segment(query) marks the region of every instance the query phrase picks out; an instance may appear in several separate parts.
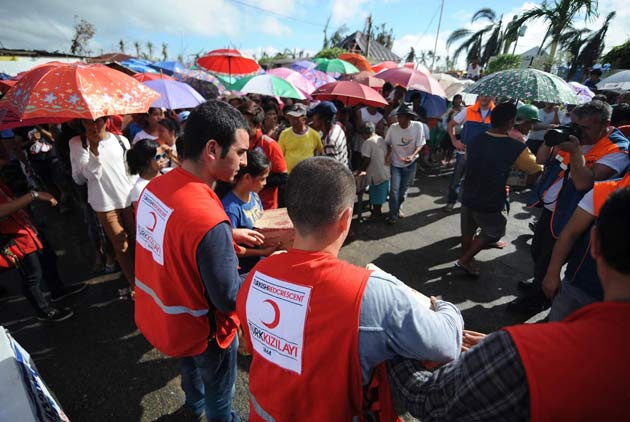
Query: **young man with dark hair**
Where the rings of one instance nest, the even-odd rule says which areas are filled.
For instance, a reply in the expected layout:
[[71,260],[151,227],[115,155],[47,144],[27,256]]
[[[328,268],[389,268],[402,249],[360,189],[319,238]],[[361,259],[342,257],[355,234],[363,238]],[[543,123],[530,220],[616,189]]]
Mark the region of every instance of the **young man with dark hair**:
[[611,118],[611,125],[618,128],[627,138],[630,136],[630,104],[626,103],[620,103],[613,107]]
[[600,82],[602,74],[602,70],[600,69],[592,69],[589,75],[589,77],[583,84],[589,88],[593,91],[597,91],[597,84]]
[[432,310],[428,298],[412,290],[393,276],[380,270],[373,271],[358,267],[338,259],[338,253],[350,229],[355,195],[355,180],[347,167],[329,157],[315,157],[299,163],[290,174],[287,187],[288,213],[296,229],[294,249],[266,258],[253,268],[238,294],[237,309],[253,357],[250,369],[250,421],[339,421],[362,420],[395,421],[384,361],[398,355],[417,359],[444,362],[459,356],[463,322],[457,308],[448,302],[433,300]]
[[505,235],[507,219],[504,211],[506,196],[505,185],[511,169],[513,165],[528,174],[535,174],[542,171],[542,167],[536,164],[534,156],[530,153],[525,144],[509,137],[507,132],[513,127],[516,114],[516,106],[511,103],[502,103],[494,108],[491,113],[491,129],[478,135],[469,142],[466,147],[467,162],[463,188],[461,217],[462,255],[454,265],[472,276],[479,276],[479,271],[472,263],[476,254]]
[[[236,109],[221,101],[209,101],[195,108],[188,118],[184,136],[185,158],[181,166],[149,183],[138,200],[137,215],[136,283],[135,321],[139,329],[151,344],[166,355],[180,358],[182,374],[182,387],[186,395],[186,403],[198,417],[204,414],[210,421],[226,421],[237,420],[231,409],[236,373],[237,332],[238,320],[234,312],[237,293],[242,282],[237,270],[238,262],[233,245],[232,229],[220,201],[211,188],[216,181],[232,182],[240,167],[245,166],[249,140],[246,121]],[[234,239],[241,244],[244,239]]]
[[399,359],[392,365],[391,375],[407,410],[414,416],[424,421],[441,420],[535,421],[548,420],[590,420],[617,421],[630,420],[630,407],[628,401],[630,370],[627,360],[630,353],[630,338],[626,335],[630,320],[630,249],[627,245],[630,234],[630,187],[612,193],[601,208],[597,225],[591,230],[593,240],[590,251],[595,260],[604,291],[604,301],[592,304],[574,313],[562,322],[512,326],[486,336],[464,337],[464,343],[472,348],[456,360],[430,373],[417,362]]
[[278,193],[280,187],[286,185],[288,175],[287,170],[287,165],[281,148],[276,141],[264,134],[262,130],[262,125],[265,118],[265,114],[261,106],[253,102],[249,102],[240,106],[239,110],[246,120],[248,124],[249,132],[249,150],[257,150],[264,154],[270,161],[270,172],[265,186],[259,193],[260,198],[264,209],[273,209],[278,208]]

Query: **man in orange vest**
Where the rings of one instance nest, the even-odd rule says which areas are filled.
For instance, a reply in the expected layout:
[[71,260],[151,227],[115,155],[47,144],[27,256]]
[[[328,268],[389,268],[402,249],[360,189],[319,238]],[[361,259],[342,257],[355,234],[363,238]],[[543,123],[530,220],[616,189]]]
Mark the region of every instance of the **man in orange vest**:
[[445,363],[459,355],[463,321],[457,308],[448,302],[433,300],[413,291],[395,277],[380,270],[373,271],[351,265],[337,257],[350,228],[356,191],[353,175],[346,166],[329,157],[315,157],[300,162],[289,175],[287,187],[287,209],[296,231],[293,249],[261,260],[250,272],[238,295],[237,310],[249,348],[253,355],[250,370],[250,421],[337,421],[368,420],[392,422],[398,420],[393,408],[384,362],[396,355]]
[[181,166],[150,182],[139,198],[136,217],[137,224],[135,321],[139,329],[151,344],[166,355],[181,358],[182,387],[186,395],[186,404],[199,417],[206,416],[210,422],[239,420],[231,410],[236,374],[237,329],[238,321],[234,312],[237,293],[242,282],[237,271],[238,261],[234,251],[231,226],[218,198],[211,188],[215,181],[231,182],[241,166],[246,165],[246,152],[249,146],[247,123],[239,112],[228,104],[211,100],[194,109],[187,120],[184,136],[184,160]]
[[[550,321],[560,321],[578,309],[597,301],[601,301],[603,297],[602,285],[598,276],[594,260],[589,253],[591,240],[590,229],[594,223],[605,200],[615,190],[630,186],[630,173],[626,173],[624,178],[616,180],[596,182],[592,190],[583,197],[571,218],[561,233],[554,247],[547,272],[542,285],[543,290],[548,298],[553,300],[549,317]],[[566,261],[567,267],[564,278],[561,283],[560,271]]]
[[630,353],[630,338],[626,335],[630,320],[630,250],[626,247],[630,232],[630,188],[624,188],[612,194],[601,208],[596,226],[592,230],[593,241],[591,249],[604,290],[604,301],[586,306],[560,322],[513,326],[488,335],[457,360],[433,372],[426,371],[419,363],[408,360],[398,360],[392,365],[391,375],[407,408],[412,415],[425,421],[438,420],[499,420],[522,421],[591,420],[614,421],[630,420],[630,365],[627,358]]

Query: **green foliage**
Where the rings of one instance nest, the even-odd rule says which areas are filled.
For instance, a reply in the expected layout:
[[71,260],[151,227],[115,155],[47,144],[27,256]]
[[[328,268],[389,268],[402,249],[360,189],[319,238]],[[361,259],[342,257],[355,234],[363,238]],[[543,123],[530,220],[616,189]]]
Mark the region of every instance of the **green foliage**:
[[630,38],[624,43],[614,47],[605,55],[601,58],[603,63],[610,63],[613,69],[626,69],[630,68]]
[[334,59],[338,57],[340,55],[347,52],[347,50],[337,47],[332,47],[328,48],[325,48],[319,51],[314,57],[317,58],[321,58]]
[[520,55],[507,54],[503,54],[497,56],[488,63],[486,72],[485,73],[486,75],[500,71],[511,69],[520,68],[522,59]]

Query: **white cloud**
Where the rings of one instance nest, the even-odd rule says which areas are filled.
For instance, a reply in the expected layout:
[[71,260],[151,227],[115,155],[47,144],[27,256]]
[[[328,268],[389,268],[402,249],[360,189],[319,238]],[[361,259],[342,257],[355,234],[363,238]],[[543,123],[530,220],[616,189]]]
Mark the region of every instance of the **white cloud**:
[[369,3],[369,0],[333,0],[331,14],[332,12],[332,17],[331,21],[333,25],[339,26],[343,24],[347,25],[351,22],[355,22],[359,18],[363,20],[367,17],[368,13],[363,7]]
[[290,36],[292,33],[291,29],[287,26],[280,23],[275,17],[268,16],[259,20],[259,24],[262,32],[279,37],[284,36]]

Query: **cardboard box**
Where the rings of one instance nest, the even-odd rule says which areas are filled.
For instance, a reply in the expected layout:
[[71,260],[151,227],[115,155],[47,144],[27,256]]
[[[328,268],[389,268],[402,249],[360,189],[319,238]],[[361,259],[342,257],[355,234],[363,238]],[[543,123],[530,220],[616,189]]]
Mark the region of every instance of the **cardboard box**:
[[279,243],[281,244],[280,249],[287,249],[292,247],[295,235],[295,231],[292,223],[288,215],[286,207],[277,209],[265,210],[262,217],[256,222],[254,228],[265,236],[265,240],[263,247],[274,245]]

